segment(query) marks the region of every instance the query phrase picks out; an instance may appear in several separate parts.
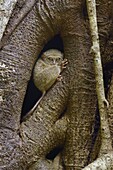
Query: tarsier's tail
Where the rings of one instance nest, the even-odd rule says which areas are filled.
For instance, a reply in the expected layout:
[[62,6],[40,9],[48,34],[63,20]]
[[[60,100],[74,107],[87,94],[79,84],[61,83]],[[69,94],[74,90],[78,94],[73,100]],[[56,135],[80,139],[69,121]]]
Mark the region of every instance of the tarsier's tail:
[[37,107],[45,95],[46,92],[43,92],[41,97],[40,98],[33,107],[30,111],[31,112],[33,112]]
[[38,106],[41,101],[45,95],[46,92],[43,92],[41,97],[36,103],[30,111],[23,117],[22,122],[27,120],[28,118],[29,120],[30,115],[31,117],[33,113]]

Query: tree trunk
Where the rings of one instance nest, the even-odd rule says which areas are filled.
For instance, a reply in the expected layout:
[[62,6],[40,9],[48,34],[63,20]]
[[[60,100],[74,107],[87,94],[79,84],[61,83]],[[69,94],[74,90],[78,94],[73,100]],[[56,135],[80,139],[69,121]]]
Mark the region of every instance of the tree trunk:
[[5,30],[5,29],[10,17],[14,7],[17,1],[18,0],[12,0],[8,1],[10,0],[4,0],[6,1],[1,0],[0,3],[0,17],[1,15],[0,24],[0,39],[1,39]]
[[[99,128],[99,116],[95,86],[95,81],[93,57],[90,53],[91,43],[90,31],[86,6],[85,2],[80,0],[77,1],[73,0],[43,1],[45,0],[37,2],[25,17],[14,30],[2,47],[0,54],[1,58],[1,116],[0,120],[1,134],[1,159],[0,170],[28,170],[48,170],[53,169],[80,170],[95,160],[98,156],[101,143]],[[32,116],[24,122],[20,122],[22,107],[28,83],[32,74],[32,70],[38,56],[43,49],[46,43],[53,38],[56,34],[60,34],[63,41],[65,58],[68,59],[69,64],[66,69],[62,74],[63,78],[62,82],[56,82],[54,86],[49,90],[34,112]],[[113,2],[104,0],[98,0],[97,5],[97,11],[99,31],[103,67],[105,71],[106,91],[110,105],[108,112],[111,136],[113,136],[113,122],[112,118],[113,108],[113,78],[112,74],[113,68],[113,44],[113,17],[112,12]],[[54,161],[48,161],[47,155],[56,148],[62,148],[62,149],[57,157],[57,154],[53,157]],[[8,24],[9,28],[14,19],[14,13],[19,10],[17,5]],[[113,167],[110,163],[111,170]],[[108,82],[112,79],[111,83]],[[106,164],[106,170],[108,165]]]

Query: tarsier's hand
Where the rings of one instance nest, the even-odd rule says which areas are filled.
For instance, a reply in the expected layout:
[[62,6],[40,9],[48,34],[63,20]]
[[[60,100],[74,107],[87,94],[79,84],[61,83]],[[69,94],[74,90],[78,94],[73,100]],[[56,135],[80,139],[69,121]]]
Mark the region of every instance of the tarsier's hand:
[[68,64],[68,63],[67,59],[64,59],[61,64],[61,70],[65,69],[67,64]]
[[[66,68],[66,66],[68,63],[67,59],[64,59],[61,64],[61,71]],[[62,76],[59,74],[58,78],[57,76],[57,81],[61,81],[62,80]]]

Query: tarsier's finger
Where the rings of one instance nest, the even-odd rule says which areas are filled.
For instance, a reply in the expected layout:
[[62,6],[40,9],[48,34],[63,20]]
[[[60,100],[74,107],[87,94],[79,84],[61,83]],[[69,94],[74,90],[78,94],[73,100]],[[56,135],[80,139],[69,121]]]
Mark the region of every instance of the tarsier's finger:
[[62,69],[65,69],[67,64],[68,64],[68,63],[67,59],[65,59],[63,60],[61,65]]
[[66,62],[64,61],[69,61],[65,58],[63,61]]
[[64,65],[68,64],[68,60],[66,59],[65,58],[62,62],[62,64],[66,64]]
[[62,80],[62,76],[60,74],[57,78],[57,81],[61,81]]
[[67,66],[62,66],[62,69],[65,69],[66,67]]
[[63,76],[59,74],[58,77],[59,78]]

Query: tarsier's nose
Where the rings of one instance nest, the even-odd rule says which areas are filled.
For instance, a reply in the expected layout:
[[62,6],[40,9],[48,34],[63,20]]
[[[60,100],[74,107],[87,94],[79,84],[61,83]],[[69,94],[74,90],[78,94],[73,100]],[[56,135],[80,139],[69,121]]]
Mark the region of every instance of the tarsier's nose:
[[53,60],[53,64],[56,64],[56,62],[57,61]]

